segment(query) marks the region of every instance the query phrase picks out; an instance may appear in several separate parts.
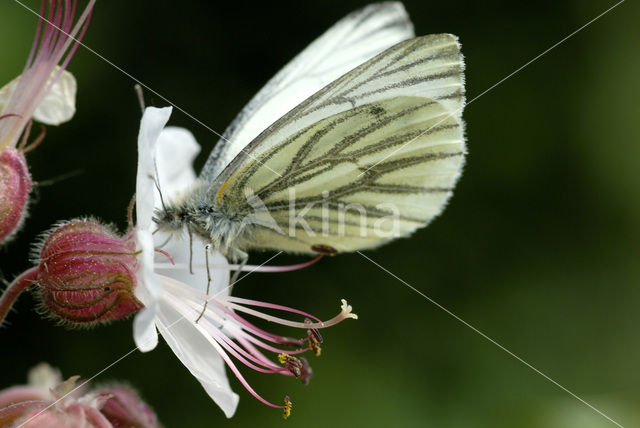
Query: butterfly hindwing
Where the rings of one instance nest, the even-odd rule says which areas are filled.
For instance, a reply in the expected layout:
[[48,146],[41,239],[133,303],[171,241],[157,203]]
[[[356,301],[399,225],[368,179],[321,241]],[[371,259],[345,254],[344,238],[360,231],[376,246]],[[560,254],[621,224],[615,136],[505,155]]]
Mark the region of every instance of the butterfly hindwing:
[[[253,222],[250,243],[250,247],[283,249],[289,251],[310,252],[313,245],[327,245],[339,251],[351,251],[379,245],[395,237],[406,235],[425,225],[440,212],[450,195],[461,168],[464,152],[461,124],[438,102],[427,98],[397,97],[368,104],[324,119],[296,134],[238,172],[225,188],[220,203],[233,205],[231,209],[248,218],[263,215],[247,203],[243,190],[249,188],[259,198],[277,227],[267,222]],[[271,171],[260,165],[261,161],[282,171],[282,177],[275,177]]]

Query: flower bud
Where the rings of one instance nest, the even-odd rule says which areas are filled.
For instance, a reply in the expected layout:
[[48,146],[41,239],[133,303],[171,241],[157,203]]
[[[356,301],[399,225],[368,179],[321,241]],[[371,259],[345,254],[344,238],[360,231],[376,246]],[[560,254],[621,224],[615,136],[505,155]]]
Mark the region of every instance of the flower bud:
[[123,318],[141,309],[144,305],[135,297],[136,273],[138,266],[135,240],[131,235],[120,237],[108,227],[90,219],[84,220],[76,219],[59,226],[45,238],[40,254],[36,283],[38,284],[44,312],[50,313],[64,322],[80,325],[107,322]]
[[46,364],[41,364],[29,373],[29,385],[18,385],[0,391],[0,426],[12,428],[68,428],[72,427],[97,428],[156,428],[160,426],[152,409],[137,396],[129,387],[118,385],[85,392],[86,381],[78,384],[79,376],[74,376],[63,382],[59,382],[60,373]]
[[12,428],[68,428],[73,427],[96,428],[110,428],[107,419],[96,409],[83,403],[77,402],[71,402],[69,403],[57,404],[49,405],[41,409],[36,408],[29,413],[26,414],[9,426]]
[[19,227],[24,217],[26,211],[25,208],[32,185],[32,181],[28,169],[23,153],[13,148],[9,147],[0,152],[0,243],[6,241]]
[[119,385],[115,385],[94,391],[94,394],[98,394],[103,396],[108,397],[102,406],[100,412],[107,418],[114,428],[137,427],[141,427],[150,428],[159,426],[156,415],[150,407],[131,389],[125,386]]

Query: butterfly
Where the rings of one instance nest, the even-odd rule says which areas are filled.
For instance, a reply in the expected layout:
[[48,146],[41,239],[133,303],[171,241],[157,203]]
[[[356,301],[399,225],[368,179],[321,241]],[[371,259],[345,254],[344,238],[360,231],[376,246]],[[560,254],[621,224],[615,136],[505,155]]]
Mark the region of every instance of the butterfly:
[[187,231],[190,236],[195,235],[231,259],[246,259],[247,250],[280,250],[298,253],[332,253],[353,251],[375,247],[424,227],[442,211],[461,172],[466,152],[462,116],[464,101],[464,63],[457,38],[449,33],[414,37],[413,27],[401,3],[372,4],[346,16],[310,45],[270,80],[244,108],[227,129],[213,150],[193,187],[182,197],[155,211],[154,220],[160,230],[167,232]]

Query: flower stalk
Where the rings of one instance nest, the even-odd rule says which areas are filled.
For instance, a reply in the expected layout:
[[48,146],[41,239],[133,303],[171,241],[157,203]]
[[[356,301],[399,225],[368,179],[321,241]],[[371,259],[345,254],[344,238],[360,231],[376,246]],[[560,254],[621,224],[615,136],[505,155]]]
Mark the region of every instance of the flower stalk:
[[70,120],[75,112],[75,102],[76,82],[72,75],[65,70],[87,29],[95,0],[90,1],[76,22],[77,0],[43,0],[40,12],[40,16],[32,48],[22,74],[0,89],[0,244],[10,240],[23,223],[33,182],[27,166],[25,154],[37,146],[44,138],[44,130],[34,142],[27,144],[33,119],[45,124],[56,125]]
[[36,280],[38,272],[38,267],[33,267],[23,273],[12,282],[4,292],[0,298],[0,325],[2,324],[13,305],[21,293],[33,285]]

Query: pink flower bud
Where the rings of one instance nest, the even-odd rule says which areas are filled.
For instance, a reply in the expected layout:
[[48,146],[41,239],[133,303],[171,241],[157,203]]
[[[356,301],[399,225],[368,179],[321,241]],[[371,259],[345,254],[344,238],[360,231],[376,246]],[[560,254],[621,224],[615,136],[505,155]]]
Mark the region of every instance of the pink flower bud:
[[89,392],[85,392],[86,381],[78,385],[79,376],[74,376],[60,383],[59,373],[46,364],[41,364],[30,371],[30,385],[19,385],[0,391],[0,426],[13,428],[156,428],[160,426],[152,409],[138,397],[136,393],[128,387],[119,385],[99,389]]
[[99,394],[108,397],[107,401],[103,404],[100,411],[107,418],[114,428],[141,427],[149,428],[158,427],[157,417],[151,408],[130,388],[120,385],[116,385],[94,391],[94,394]]
[[59,226],[46,237],[42,246],[36,278],[45,312],[49,312],[62,321],[80,325],[107,322],[123,318],[141,309],[143,305],[134,295],[138,265],[135,240],[131,234],[121,237],[109,228],[90,219],[86,220],[76,219]]
[[0,244],[8,239],[19,227],[24,217],[26,211],[25,208],[32,185],[32,181],[28,169],[23,153],[13,148],[9,147],[0,152]]
[[15,421],[10,427],[17,428],[113,428],[106,418],[96,409],[86,404],[73,401],[69,403],[49,405],[43,409],[38,409],[26,414],[21,418]]

